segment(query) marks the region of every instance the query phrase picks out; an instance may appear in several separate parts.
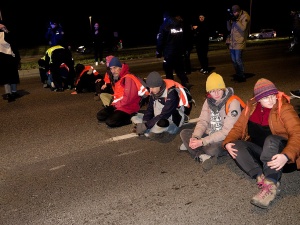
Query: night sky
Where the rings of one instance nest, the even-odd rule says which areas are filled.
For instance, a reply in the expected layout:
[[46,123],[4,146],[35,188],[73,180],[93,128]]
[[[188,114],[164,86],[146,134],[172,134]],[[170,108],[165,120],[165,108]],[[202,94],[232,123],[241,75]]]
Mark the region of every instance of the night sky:
[[28,1],[17,3],[13,1],[1,3],[0,9],[3,20],[7,23],[7,27],[17,33],[19,45],[23,47],[47,44],[44,38],[45,33],[48,27],[51,18],[57,18],[63,27],[68,38],[74,45],[84,44],[90,32],[90,24],[89,17],[92,16],[92,23],[98,21],[107,34],[117,30],[123,42],[124,47],[129,47],[155,45],[157,31],[163,20],[163,13],[166,11],[177,12],[181,14],[185,20],[191,23],[198,18],[199,13],[204,13],[208,22],[210,23],[212,31],[217,30],[226,34],[226,18],[227,8],[231,8],[234,3],[239,5],[250,14],[250,2],[252,2],[251,19],[252,17],[250,31],[255,32],[262,28],[272,28],[276,30],[278,36],[290,34],[290,9],[293,8],[300,10],[300,0],[286,0],[277,2],[273,0],[214,0],[196,1],[184,0],[179,4],[174,1],[155,1],[144,1],[139,4],[133,3],[130,1],[124,1],[120,5],[120,1],[98,1],[98,3],[82,1],[81,5],[71,2],[54,5],[53,1],[46,1],[37,5]]

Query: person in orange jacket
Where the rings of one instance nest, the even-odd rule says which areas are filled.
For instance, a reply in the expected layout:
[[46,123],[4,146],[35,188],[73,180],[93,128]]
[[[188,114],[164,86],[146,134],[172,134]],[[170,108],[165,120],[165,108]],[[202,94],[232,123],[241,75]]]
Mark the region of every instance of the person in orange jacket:
[[94,99],[97,100],[95,101],[101,100],[104,106],[108,106],[112,103],[114,90],[115,84],[115,82],[113,78],[113,75],[109,67],[109,64],[111,60],[114,56],[112,55],[110,55],[106,57],[106,72],[103,79],[97,79],[95,82],[95,87],[96,91]]
[[103,78],[96,69],[93,68],[93,66],[80,64],[77,64],[75,67],[76,78],[74,83],[75,89],[75,91],[70,94],[76,94],[84,92],[94,92],[95,90],[95,81],[98,79],[103,79]]
[[270,204],[276,197],[280,190],[279,188],[282,174],[284,168],[295,169],[300,169],[300,121],[297,113],[290,101],[290,97],[283,92],[279,91],[271,81],[262,77],[256,83],[254,87],[254,97],[249,100],[241,115],[222,143],[222,145],[234,160],[239,167],[251,178],[256,180],[259,191],[251,200],[250,203],[261,208],[268,208]]

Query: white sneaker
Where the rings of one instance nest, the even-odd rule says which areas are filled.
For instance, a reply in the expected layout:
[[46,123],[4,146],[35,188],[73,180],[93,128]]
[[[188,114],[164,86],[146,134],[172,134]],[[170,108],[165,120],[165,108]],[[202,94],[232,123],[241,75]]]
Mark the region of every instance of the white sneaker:
[[98,66],[98,62],[95,62],[95,66]]
[[187,149],[183,143],[182,143],[179,148],[180,151],[186,151]]
[[102,61],[100,61],[100,64],[102,65],[106,64]]
[[199,156],[200,162],[202,162],[206,161],[206,160],[211,158],[211,156],[206,154],[202,154]]

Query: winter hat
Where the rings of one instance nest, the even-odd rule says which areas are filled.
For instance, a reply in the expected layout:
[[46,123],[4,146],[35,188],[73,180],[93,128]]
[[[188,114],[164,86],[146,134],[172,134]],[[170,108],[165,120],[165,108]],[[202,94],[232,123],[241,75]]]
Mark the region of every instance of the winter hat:
[[113,57],[110,62],[109,65],[109,67],[113,67],[114,66],[122,68],[122,64],[118,58],[117,57]]
[[109,64],[111,60],[114,56],[110,55],[106,57],[106,66],[109,67]]
[[149,74],[146,79],[146,81],[147,87],[151,88],[156,87],[161,87],[163,84],[163,80],[161,76],[158,72],[154,71],[150,73]]
[[225,89],[226,87],[223,79],[222,76],[214,72],[212,73],[208,76],[208,77],[206,81],[206,91],[208,92],[212,90],[219,89]]
[[256,101],[260,101],[259,100],[270,95],[277,94],[278,92],[278,90],[274,84],[270,81],[264,78],[260,78],[256,83],[254,87],[254,97]]
[[239,5],[233,5],[232,8],[232,12],[240,12],[241,10]]

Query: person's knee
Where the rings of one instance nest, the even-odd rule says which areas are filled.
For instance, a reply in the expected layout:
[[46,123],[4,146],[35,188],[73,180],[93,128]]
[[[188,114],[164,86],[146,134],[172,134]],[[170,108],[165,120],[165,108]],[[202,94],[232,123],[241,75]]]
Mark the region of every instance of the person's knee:
[[157,126],[164,128],[168,127],[169,125],[169,121],[166,119],[162,119],[157,122]]

